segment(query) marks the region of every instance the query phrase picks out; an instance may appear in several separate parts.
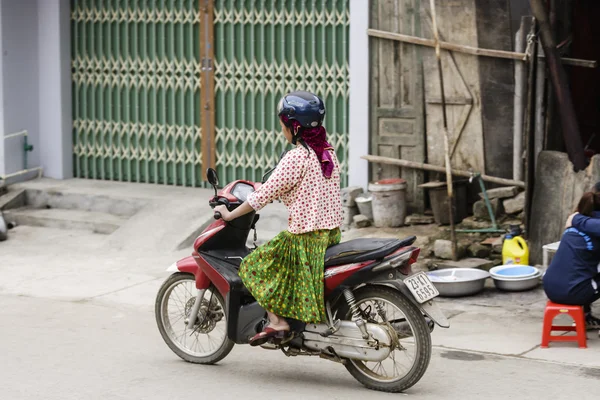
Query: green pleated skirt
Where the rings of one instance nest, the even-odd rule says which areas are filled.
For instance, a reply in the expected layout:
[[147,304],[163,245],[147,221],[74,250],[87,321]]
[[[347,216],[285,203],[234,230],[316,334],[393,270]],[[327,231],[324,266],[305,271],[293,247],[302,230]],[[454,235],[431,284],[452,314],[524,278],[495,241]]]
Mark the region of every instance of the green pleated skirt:
[[279,316],[291,318],[308,323],[318,323],[326,320],[324,301],[324,258],[327,247],[339,243],[341,239],[340,229],[315,231],[303,234],[293,234],[287,231],[282,232],[269,242],[259,247],[244,259],[239,270],[239,274],[244,284],[262,307]]

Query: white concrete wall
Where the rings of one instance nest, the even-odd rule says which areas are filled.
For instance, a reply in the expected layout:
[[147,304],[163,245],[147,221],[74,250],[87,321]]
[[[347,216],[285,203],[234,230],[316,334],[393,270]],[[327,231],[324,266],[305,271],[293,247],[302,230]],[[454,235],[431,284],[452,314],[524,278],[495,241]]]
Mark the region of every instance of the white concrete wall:
[[[0,49],[2,56],[0,64],[0,118],[0,131],[3,136],[25,130],[29,136],[28,140],[35,148],[28,154],[27,168],[43,167],[46,176],[59,179],[72,177],[71,87],[70,64],[70,0],[0,0]],[[0,176],[24,170],[23,136],[0,142]],[[24,175],[20,180],[32,177]]]
[[[4,108],[2,105],[4,104],[3,87],[3,64],[4,63],[0,62],[0,176],[5,175],[5,162],[4,137],[5,133],[3,128],[4,126]],[[0,4],[0,36],[1,34],[3,25],[1,16],[3,6],[1,1]],[[3,53],[1,35],[0,38],[0,55],[4,54]]]
[[349,56],[350,78],[349,125],[349,185],[362,187],[366,190],[369,179],[369,166],[367,161],[359,158],[370,151],[369,134],[369,39],[367,33],[369,25],[369,2],[365,0],[350,0],[350,45]]
[[44,169],[45,176],[57,179],[64,179],[72,177],[73,172],[72,159],[72,120],[70,52],[71,45],[70,36],[70,0],[38,0],[39,6],[39,65],[39,102],[40,144],[41,164]]
[[[2,0],[1,7],[2,71],[4,117],[3,121],[2,132],[6,135],[24,130],[28,131],[30,144],[33,144],[35,150],[29,153],[29,166],[36,166],[40,164],[39,131],[39,104],[38,100],[39,88],[38,72],[39,68],[38,57],[38,0]],[[23,169],[23,136],[4,141],[4,165],[5,173],[9,174]]]

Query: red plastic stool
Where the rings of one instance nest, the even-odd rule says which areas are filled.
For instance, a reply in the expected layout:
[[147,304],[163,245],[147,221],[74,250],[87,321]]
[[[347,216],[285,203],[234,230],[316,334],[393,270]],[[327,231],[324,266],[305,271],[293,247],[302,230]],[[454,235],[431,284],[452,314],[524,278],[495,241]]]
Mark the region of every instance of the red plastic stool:
[[[548,301],[546,307],[544,316],[542,338],[541,348],[548,348],[549,342],[578,342],[580,348],[587,348],[587,340],[586,333],[585,318],[582,306],[567,305],[559,304]],[[575,326],[560,326],[552,325],[554,318],[561,314],[569,314],[575,322]],[[551,335],[551,331],[576,332],[577,336],[561,336]]]

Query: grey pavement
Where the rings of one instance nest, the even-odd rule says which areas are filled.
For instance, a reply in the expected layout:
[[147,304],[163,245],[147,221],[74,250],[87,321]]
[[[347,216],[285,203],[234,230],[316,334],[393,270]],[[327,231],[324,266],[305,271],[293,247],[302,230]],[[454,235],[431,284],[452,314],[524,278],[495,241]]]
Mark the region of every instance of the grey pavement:
[[[9,231],[9,240],[0,244],[0,399],[158,399],[194,396],[219,399],[240,396],[251,399],[278,398],[388,398],[393,396],[365,389],[351,377],[341,365],[316,358],[287,358],[281,353],[239,346],[217,366],[201,366],[182,362],[163,342],[155,325],[153,309],[156,292],[167,274],[164,270],[174,261],[189,254],[189,249],[177,250],[178,244],[205,223],[210,216],[205,190],[142,185],[101,184],[95,190],[88,181],[69,184],[112,195],[145,198],[149,204],[112,235],[102,235],[83,230],[21,226]],[[422,380],[405,394],[425,399],[443,398],[452,399],[500,398],[536,399],[545,394],[555,399],[594,398],[600,376],[600,339],[597,332],[588,332],[588,349],[578,349],[575,344],[552,344],[550,349],[539,349],[544,299],[542,289],[520,294],[499,293],[490,287],[480,295],[462,299],[439,299],[439,303],[450,318],[451,329],[436,328],[433,333],[434,352],[430,366]],[[263,220],[269,229],[258,234],[264,239],[276,232],[285,215],[277,203],[265,208]],[[177,238],[166,238],[163,231],[178,232]],[[142,213],[152,220],[135,218]],[[176,201],[169,194],[180,196]]]

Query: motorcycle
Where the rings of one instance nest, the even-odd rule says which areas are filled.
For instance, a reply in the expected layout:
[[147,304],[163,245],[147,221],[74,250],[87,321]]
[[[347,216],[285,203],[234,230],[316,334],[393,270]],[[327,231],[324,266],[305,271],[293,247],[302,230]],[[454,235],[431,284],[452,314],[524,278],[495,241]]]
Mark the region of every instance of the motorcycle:
[[[306,323],[289,319],[290,333],[285,339],[272,340],[260,347],[271,350],[280,350],[287,356],[315,356],[343,364],[353,377],[368,388],[388,392],[401,392],[415,385],[425,373],[431,357],[431,332],[436,324],[447,329],[448,321],[434,301],[439,293],[424,272],[412,274],[412,264],[418,260],[420,248],[413,246],[416,236],[403,239],[355,239],[329,247],[325,256],[324,286],[327,318],[323,323]],[[247,245],[250,232],[254,231],[254,249],[257,241],[256,230],[259,214],[253,212],[226,223],[216,211],[215,220],[195,240],[192,255],[175,262],[166,270],[172,273],[158,291],[155,306],[155,316],[160,334],[173,352],[185,361],[201,364],[214,364],[226,357],[235,344],[247,344],[254,335],[261,331],[267,322],[266,312],[244,286],[238,274],[240,263],[252,250]],[[223,204],[231,211],[240,205],[262,184],[238,179],[218,191],[219,180],[215,170],[209,168],[206,176],[216,192],[208,203],[212,207]]]

